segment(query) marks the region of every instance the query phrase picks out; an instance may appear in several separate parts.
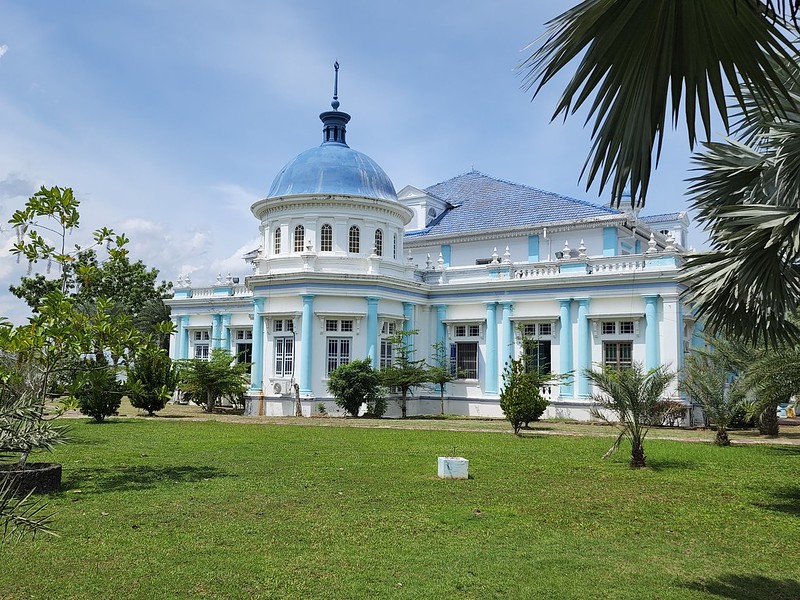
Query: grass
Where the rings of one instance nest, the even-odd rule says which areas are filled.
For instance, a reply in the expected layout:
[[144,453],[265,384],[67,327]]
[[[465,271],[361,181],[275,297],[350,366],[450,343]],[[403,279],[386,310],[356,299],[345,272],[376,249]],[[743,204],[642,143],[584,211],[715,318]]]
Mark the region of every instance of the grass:
[[[75,420],[72,444],[59,448],[52,458],[64,464],[64,491],[50,496],[59,535],[0,547],[4,568],[0,573],[0,598],[48,598],[702,598],[800,598],[800,582],[792,576],[800,545],[800,446],[743,446],[720,449],[710,445],[653,439],[646,446],[650,469],[630,471],[624,451],[603,462],[608,438],[531,435],[521,438],[489,432],[352,427],[313,427],[158,419],[117,419],[101,426]],[[472,478],[464,482],[436,479],[436,456],[454,454],[469,458]]]

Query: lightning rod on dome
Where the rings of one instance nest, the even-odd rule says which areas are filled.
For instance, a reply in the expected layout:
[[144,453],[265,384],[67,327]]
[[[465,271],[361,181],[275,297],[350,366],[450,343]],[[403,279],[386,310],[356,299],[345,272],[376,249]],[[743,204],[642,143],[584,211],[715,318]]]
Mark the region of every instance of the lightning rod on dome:
[[334,87],[333,100],[331,103],[331,105],[334,110],[338,110],[340,104],[338,100],[338,76],[339,64],[337,60],[334,63],[335,74]]

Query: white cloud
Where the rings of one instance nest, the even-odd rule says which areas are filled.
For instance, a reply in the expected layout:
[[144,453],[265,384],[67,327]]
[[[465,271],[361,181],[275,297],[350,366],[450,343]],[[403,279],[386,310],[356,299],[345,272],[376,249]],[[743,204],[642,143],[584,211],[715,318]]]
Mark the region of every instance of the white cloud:
[[4,44],[5,45],[0,45],[0,58],[1,58],[6,54],[8,50],[8,46]]

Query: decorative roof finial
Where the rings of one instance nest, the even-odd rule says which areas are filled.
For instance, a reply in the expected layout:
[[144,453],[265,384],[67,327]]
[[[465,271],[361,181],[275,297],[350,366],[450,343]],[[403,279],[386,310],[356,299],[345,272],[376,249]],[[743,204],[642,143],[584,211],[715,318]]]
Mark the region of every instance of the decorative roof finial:
[[334,110],[338,110],[340,104],[338,100],[338,76],[339,64],[336,60],[334,64],[335,74],[333,100],[331,103],[331,105]]

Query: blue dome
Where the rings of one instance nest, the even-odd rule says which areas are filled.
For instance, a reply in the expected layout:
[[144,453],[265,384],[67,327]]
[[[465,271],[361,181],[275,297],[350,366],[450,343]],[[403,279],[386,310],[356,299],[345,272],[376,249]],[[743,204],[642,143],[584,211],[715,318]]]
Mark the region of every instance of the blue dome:
[[344,143],[326,141],[321,145],[303,152],[287,164],[276,176],[271,186],[268,197],[305,194],[341,194],[396,201],[396,193],[391,180],[377,163],[364,154],[352,149]]

